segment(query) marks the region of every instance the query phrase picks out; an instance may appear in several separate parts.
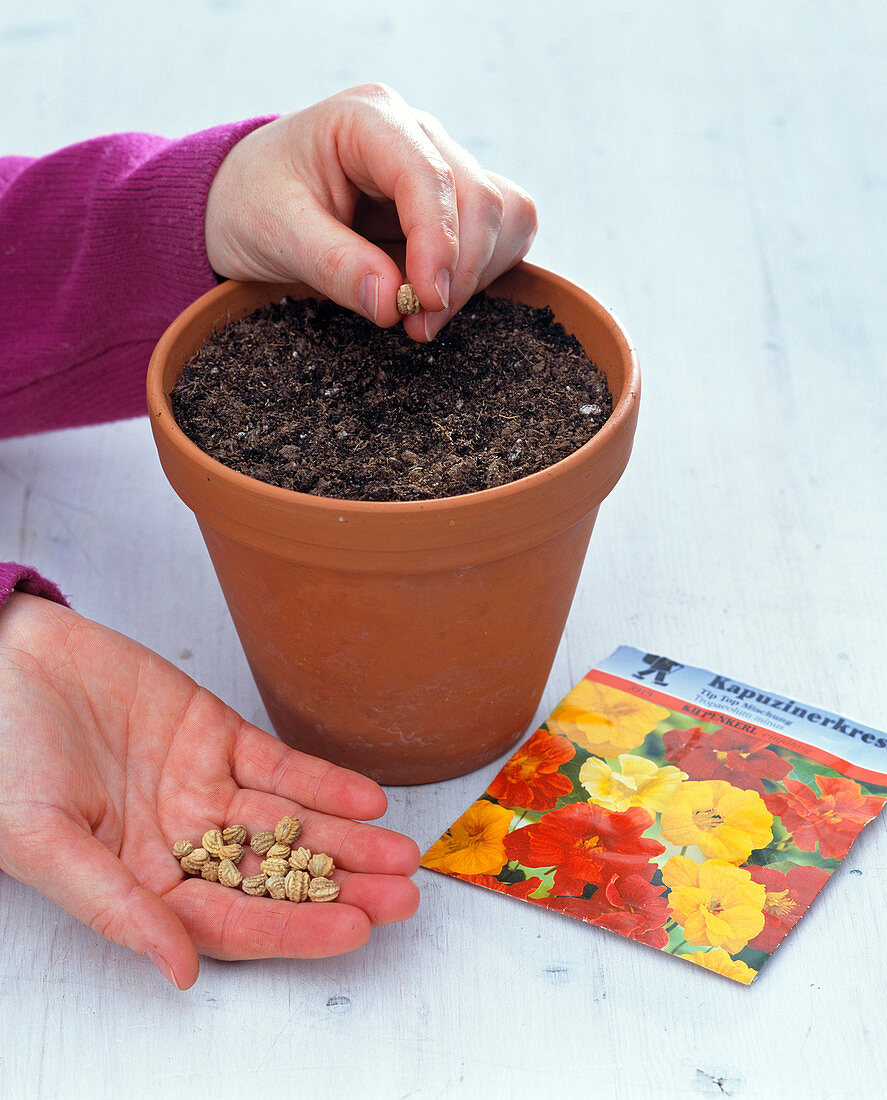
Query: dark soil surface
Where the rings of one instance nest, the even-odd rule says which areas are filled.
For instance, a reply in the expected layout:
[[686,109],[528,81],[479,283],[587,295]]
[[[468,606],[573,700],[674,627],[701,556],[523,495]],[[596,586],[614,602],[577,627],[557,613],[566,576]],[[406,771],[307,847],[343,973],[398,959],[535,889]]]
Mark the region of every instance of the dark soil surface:
[[400,327],[384,330],[330,302],[283,300],[223,329],[188,365],[171,395],[176,421],[195,444],[220,462],[264,482],[319,496],[366,501],[410,501],[450,496],[503,485],[556,463],[588,441],[608,418],[613,404],[603,374],[588,360],[580,344],[552,319],[551,312],[477,295],[430,344],[415,344]]

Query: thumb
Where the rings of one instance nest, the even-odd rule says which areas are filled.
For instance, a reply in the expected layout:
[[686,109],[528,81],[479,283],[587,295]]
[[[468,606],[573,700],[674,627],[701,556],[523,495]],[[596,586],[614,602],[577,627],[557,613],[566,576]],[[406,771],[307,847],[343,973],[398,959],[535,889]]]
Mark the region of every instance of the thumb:
[[66,815],[52,822],[52,827],[38,829],[40,843],[14,852],[12,873],[105,938],[148,957],[168,980],[179,989],[189,988],[195,982],[199,967],[197,952],[181,921],[158,895],[142,886],[128,867],[96,838]]

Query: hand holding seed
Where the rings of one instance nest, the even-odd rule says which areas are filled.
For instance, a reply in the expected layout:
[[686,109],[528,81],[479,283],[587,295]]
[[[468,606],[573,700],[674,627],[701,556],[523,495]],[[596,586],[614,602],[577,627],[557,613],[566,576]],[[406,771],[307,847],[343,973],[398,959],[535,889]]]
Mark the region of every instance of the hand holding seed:
[[[408,105],[395,91],[381,84],[364,84],[262,126],[235,143],[217,171],[207,199],[204,231],[209,261],[216,273],[230,278],[279,282],[298,279],[386,328],[405,316],[406,333],[418,342],[430,341],[469,299],[526,255],[536,231],[536,209],[526,192],[507,178],[487,171],[449,135],[437,119]],[[407,275],[421,307],[404,312],[394,298],[403,278],[389,253],[392,243],[404,250]]]
[[[409,838],[362,822],[382,815],[387,801],[374,782],[289,748],[249,723],[167,661],[129,639],[43,598],[14,592],[0,618],[0,869],[37,889],[100,934],[149,958],[173,984],[186,989],[197,979],[198,953],[224,959],[327,956],[353,950],[366,941],[373,926],[408,918],[416,908],[419,894],[408,878],[418,866],[418,848]],[[257,856],[244,842],[276,821],[279,829],[267,832],[267,853],[275,844],[290,848],[290,859],[283,859],[270,893]],[[291,907],[293,896],[322,902],[331,896],[330,880],[307,870],[316,850],[335,861],[336,905],[325,905],[320,922],[316,904]],[[306,863],[303,870],[291,864],[293,850]],[[309,847],[299,848],[302,823]]]

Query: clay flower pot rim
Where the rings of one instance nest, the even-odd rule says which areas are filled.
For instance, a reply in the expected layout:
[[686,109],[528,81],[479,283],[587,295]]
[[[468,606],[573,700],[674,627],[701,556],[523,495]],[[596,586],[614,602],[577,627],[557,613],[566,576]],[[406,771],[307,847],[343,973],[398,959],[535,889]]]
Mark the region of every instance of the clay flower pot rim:
[[[163,385],[164,366],[170,350],[182,330],[197,316],[221,303],[241,284],[231,279],[204,294],[183,311],[166,330],[153,352],[147,375],[149,413],[179,450],[222,482],[279,506],[296,503],[320,514],[335,515],[346,509],[353,515],[388,513],[401,516],[445,512],[494,502],[568,473],[604,449],[634,412],[640,393],[640,371],[636,351],[625,329],[613,312],[582,287],[547,269],[523,261],[519,267],[529,275],[547,283],[578,291],[587,299],[588,306],[607,317],[618,341],[624,345],[631,365],[621,392],[615,396],[612,412],[600,430],[583,446],[552,465],[503,485],[462,494],[411,501],[368,501],[319,496],[275,486],[239,472],[213,458],[192,442],[176,422],[170,398]],[[287,297],[285,286],[281,284],[281,297]]]

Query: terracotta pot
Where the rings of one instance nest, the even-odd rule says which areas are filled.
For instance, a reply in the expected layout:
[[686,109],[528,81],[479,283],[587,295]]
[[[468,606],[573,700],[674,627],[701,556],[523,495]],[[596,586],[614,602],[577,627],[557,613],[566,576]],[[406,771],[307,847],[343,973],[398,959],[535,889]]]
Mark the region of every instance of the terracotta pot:
[[259,690],[275,729],[286,743],[392,784],[423,783],[456,776],[488,763],[513,745],[534,717],[563,630],[599,505],[620,478],[631,451],[640,389],[638,363],[628,337],[611,314],[589,294],[557,275],[524,262],[489,287],[488,294],[550,308],[567,330],[573,332],[606,375],[615,402],[611,418],[587,445],[553,466],[501,488],[424,502],[352,502],[298,493],[267,485],[226,468],[199,450],[174,423],[169,396],[186,363],[216,329],[282,297],[318,296],[306,286],[225,283],[200,298],[171,325],[155,349],[148,372],[148,403],[162,466],[177,495],[194,511]]

